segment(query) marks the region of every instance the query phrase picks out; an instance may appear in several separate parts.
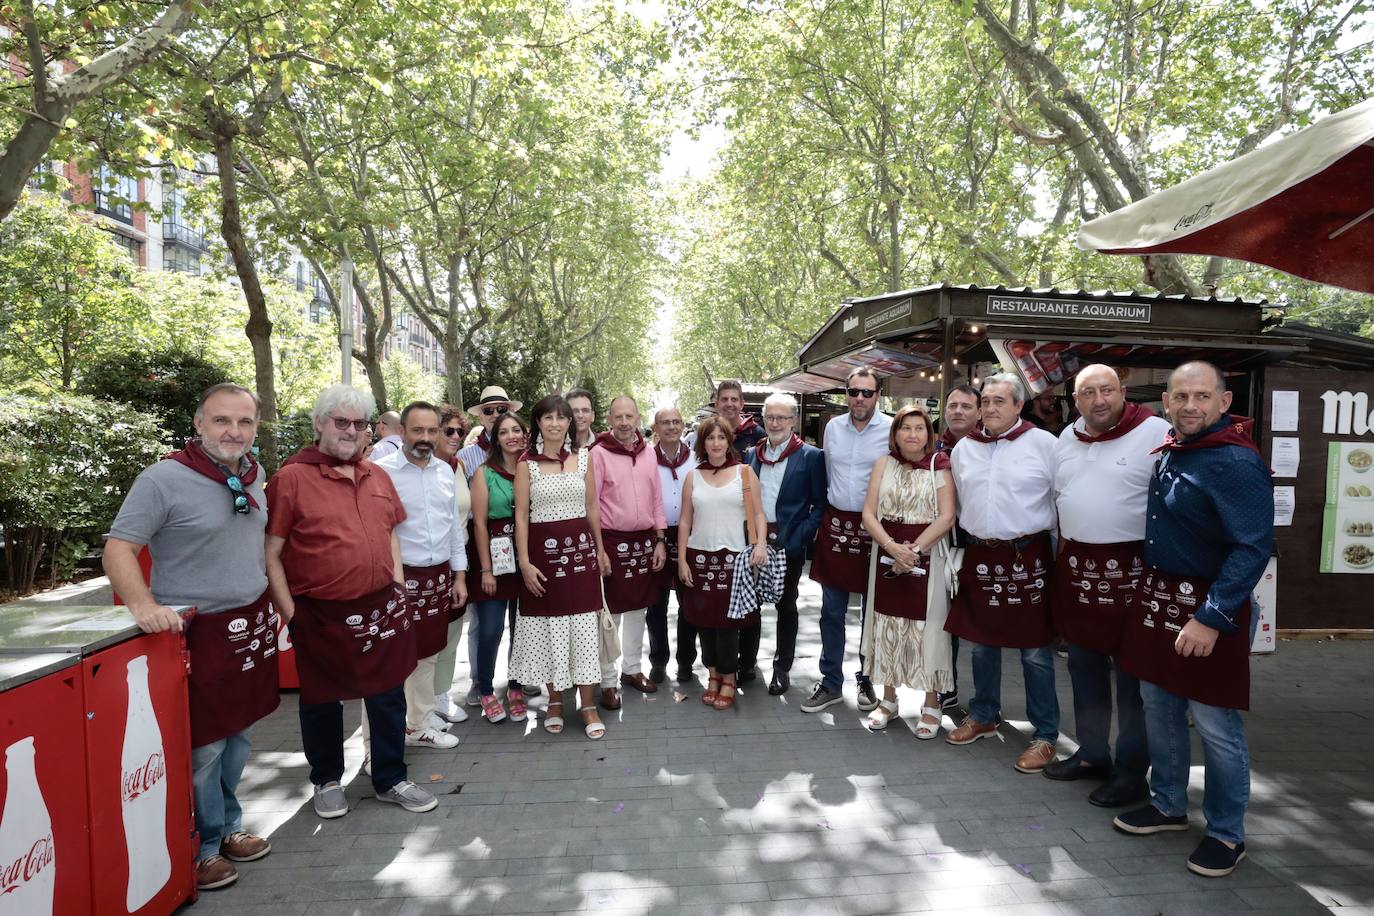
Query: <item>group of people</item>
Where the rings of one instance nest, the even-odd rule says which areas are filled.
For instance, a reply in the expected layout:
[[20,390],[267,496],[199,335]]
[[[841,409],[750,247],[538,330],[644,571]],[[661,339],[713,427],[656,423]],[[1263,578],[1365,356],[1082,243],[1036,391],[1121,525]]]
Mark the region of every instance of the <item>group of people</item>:
[[[875,731],[900,716],[898,687],[922,695],[916,738],[937,738],[945,711],[957,708],[956,658],[961,640],[970,644],[974,691],[968,714],[945,738],[960,746],[998,731],[1002,649],[1020,649],[1032,739],[1014,769],[1055,779],[1099,781],[1088,800],[1107,808],[1146,803],[1115,818],[1117,828],[1133,835],[1187,829],[1188,715],[1205,742],[1207,834],[1187,864],[1201,875],[1227,875],[1243,857],[1249,762],[1239,713],[1248,703],[1249,596],[1270,555],[1273,492],[1244,418],[1231,416],[1223,373],[1198,361],[1173,372],[1165,398],[1171,424],[1128,400],[1115,370],[1089,365],[1073,382],[1078,418],[1057,437],[1020,417],[1028,396],[1018,376],[1002,373],[947,393],[939,435],[924,406],[880,413],[878,376],[859,368],[845,381],[846,412],[827,423],[819,450],[798,435],[798,403],[785,393],[767,397],[760,422],[744,412],[741,384],[722,382],[711,414],[688,433],[678,408],[658,408],[647,438],[638,404],[626,395],[611,401],[606,431],[596,435],[593,397],[581,388],[543,398],[528,411],[493,384],[466,410],[418,401],[384,417],[374,444],[371,395],[343,384],[324,390],[311,413],[316,442],[289,457],[267,485],[251,451],[260,414],[255,394],[231,383],[207,389],[195,414],[196,439],[138,476],[111,530],[104,566],[141,627],[150,632],[187,628],[200,887],[231,885],[237,866],[269,854],[268,840],[245,833],[236,794],[255,722],[277,706],[276,615],[288,625],[300,681],[299,723],[318,817],[345,816],[343,701],[362,700],[367,771],[378,799],[417,813],[436,807],[434,795],[407,778],[405,747],[455,747],[449,728],[473,706],[491,724],[530,717],[529,697],[546,694],[542,728],[562,733],[572,687],[584,736],[605,737],[600,711],[621,708],[621,688],[656,693],[675,654],[678,682],[691,683],[698,647],[708,675],[701,702],[722,713],[737,705],[740,685],[756,678],[764,607],[777,613],[770,695],[786,694],[797,648],[799,583],[806,566],[821,588],[819,681],[799,709],[813,714],[843,702],[846,621],[855,596],[862,622],[856,704]],[[1056,761],[1059,715],[1054,668],[1056,633],[1067,641],[1080,749]],[[454,699],[453,679],[465,615],[472,685],[466,698]],[[493,685],[503,632],[510,644],[505,698]],[[675,593],[680,610],[670,655],[667,608]],[[136,557],[146,544],[154,564],[146,585]],[[1114,680],[1118,740],[1110,747]],[[195,606],[189,621],[172,608]]]

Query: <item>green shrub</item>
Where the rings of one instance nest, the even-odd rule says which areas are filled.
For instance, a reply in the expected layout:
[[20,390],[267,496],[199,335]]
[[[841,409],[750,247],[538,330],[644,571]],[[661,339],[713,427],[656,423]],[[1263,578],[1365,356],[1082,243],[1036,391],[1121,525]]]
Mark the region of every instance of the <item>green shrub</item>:
[[179,447],[194,435],[193,418],[201,393],[210,386],[231,380],[226,369],[201,357],[179,349],[167,349],[151,352],[127,352],[104,357],[83,370],[78,388],[82,394],[124,403],[154,416],[171,435],[171,443]]
[[63,394],[40,398],[0,393],[0,470],[0,529],[4,534],[8,588],[21,594],[32,591],[43,559],[71,558],[74,542],[93,543],[107,531],[136,475],[164,454],[163,431],[155,417],[124,405],[77,395]]

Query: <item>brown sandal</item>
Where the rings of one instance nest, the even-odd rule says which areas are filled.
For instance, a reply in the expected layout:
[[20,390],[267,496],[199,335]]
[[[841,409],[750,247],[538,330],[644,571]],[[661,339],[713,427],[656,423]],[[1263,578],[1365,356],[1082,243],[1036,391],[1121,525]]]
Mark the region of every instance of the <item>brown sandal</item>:
[[722,684],[721,678],[708,678],[707,690],[703,693],[701,700],[704,705],[713,706],[718,698],[717,688]]
[[[720,691],[717,695],[713,703],[713,708],[718,711],[724,711],[732,708],[735,704],[737,692],[737,684],[733,681],[722,681]],[[724,692],[727,687],[731,691],[728,695]]]

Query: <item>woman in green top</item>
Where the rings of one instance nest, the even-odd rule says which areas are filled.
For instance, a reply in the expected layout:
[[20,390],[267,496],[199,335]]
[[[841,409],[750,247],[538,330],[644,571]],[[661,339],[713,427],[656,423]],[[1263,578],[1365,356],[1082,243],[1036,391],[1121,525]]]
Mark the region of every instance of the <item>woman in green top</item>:
[[[510,568],[514,569],[514,472],[527,440],[527,426],[516,414],[509,412],[498,418],[491,430],[491,443],[487,460],[471,478],[473,531],[480,576],[477,588],[473,590],[478,640],[476,683],[484,716],[493,724],[504,720],[508,713],[494,693],[493,682],[495,664],[508,611],[513,620],[519,589],[518,572],[494,576],[492,542],[509,551]],[[515,722],[527,719],[527,708],[523,691],[514,683],[508,690],[509,717]]]

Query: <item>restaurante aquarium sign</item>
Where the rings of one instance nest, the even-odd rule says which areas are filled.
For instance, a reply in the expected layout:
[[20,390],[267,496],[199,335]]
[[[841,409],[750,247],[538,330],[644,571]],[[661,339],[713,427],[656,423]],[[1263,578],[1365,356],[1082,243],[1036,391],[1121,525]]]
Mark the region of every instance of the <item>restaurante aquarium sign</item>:
[[1060,319],[1114,321],[1138,323],[1150,323],[1152,304],[1093,301],[1082,301],[996,297],[990,296],[987,301],[987,314],[1009,316]]

